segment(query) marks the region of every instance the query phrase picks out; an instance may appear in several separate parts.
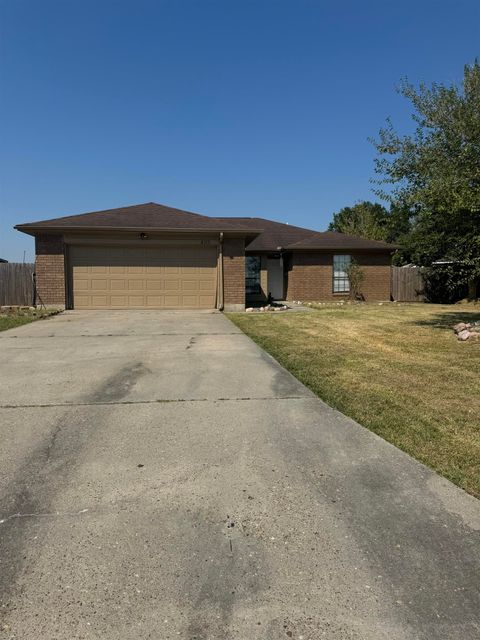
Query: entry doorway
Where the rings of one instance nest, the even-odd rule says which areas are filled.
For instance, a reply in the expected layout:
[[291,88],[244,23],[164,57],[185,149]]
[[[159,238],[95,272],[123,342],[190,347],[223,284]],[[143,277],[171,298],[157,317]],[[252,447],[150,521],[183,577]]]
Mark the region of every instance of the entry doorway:
[[284,296],[284,283],[283,264],[283,260],[280,256],[279,258],[267,258],[267,274],[268,292],[274,300],[283,300]]

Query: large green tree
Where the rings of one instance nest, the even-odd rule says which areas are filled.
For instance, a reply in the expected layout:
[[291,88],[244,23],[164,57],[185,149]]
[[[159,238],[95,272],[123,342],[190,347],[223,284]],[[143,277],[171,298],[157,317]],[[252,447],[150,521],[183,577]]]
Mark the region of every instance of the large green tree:
[[427,267],[427,275],[451,292],[468,283],[471,297],[475,295],[476,284],[480,278],[480,64],[476,62],[470,66],[465,66],[462,84],[447,86],[440,84],[414,86],[405,80],[398,91],[411,102],[414,108],[415,131],[402,136],[395,131],[390,121],[380,131],[379,140],[373,141],[378,153],[375,167],[378,176],[376,194],[392,203],[392,208],[409,212],[411,230],[404,238],[406,252],[418,264]]
[[407,208],[396,205],[392,205],[389,212],[382,204],[362,201],[352,206],[345,207],[333,214],[333,218],[327,230],[330,230],[374,240],[379,240],[393,243],[401,241],[404,235],[410,231],[410,214]]
[[367,201],[362,201],[350,207],[345,207],[333,214],[333,218],[328,228],[330,230],[371,239],[376,240],[386,240],[388,235],[388,230],[387,226],[388,218],[388,211],[380,204]]

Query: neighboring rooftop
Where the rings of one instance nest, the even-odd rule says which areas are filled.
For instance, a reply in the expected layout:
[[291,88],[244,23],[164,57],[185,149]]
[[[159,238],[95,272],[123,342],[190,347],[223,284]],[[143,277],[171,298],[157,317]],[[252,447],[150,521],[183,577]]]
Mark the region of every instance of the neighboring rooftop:
[[244,232],[247,239],[247,251],[264,251],[275,252],[281,249],[292,250],[353,250],[357,249],[391,251],[397,248],[386,243],[334,232],[320,232],[292,225],[256,217],[210,217],[151,202],[142,204],[57,218],[30,223],[16,225],[16,229],[34,235],[42,231],[113,229],[125,230],[134,229],[204,232],[208,231]]

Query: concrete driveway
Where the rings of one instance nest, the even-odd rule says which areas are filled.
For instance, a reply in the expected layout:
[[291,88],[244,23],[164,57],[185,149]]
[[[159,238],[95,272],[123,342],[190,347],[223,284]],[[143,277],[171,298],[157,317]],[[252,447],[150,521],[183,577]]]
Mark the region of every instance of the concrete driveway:
[[0,637],[20,639],[237,639],[242,640],[313,639],[477,639],[480,635],[480,503],[350,420],[326,406],[219,314],[192,312],[72,312],[0,334],[0,583],[2,595]]

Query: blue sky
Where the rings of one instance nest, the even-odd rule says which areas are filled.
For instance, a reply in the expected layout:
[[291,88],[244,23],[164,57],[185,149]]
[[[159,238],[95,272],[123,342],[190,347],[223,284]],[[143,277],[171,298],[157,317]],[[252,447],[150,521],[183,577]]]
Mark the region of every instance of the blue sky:
[[411,129],[409,104],[394,92],[400,78],[406,75],[412,82],[458,82],[464,66],[480,54],[480,3],[476,0],[437,1],[245,0],[100,0],[0,0],[0,124],[0,256],[12,260],[33,259],[33,239],[11,229],[17,223],[149,201],[154,201],[210,215],[256,215],[322,230],[328,225],[333,211],[362,199],[373,198],[369,180],[373,175],[374,150],[366,138],[376,135],[388,115],[400,131]]

